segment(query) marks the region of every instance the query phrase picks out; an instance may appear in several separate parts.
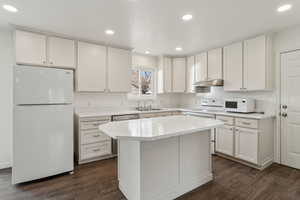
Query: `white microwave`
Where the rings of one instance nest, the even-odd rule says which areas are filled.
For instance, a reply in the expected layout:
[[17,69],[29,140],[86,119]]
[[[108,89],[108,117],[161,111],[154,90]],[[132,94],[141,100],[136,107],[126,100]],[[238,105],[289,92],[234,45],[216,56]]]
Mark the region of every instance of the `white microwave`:
[[224,103],[225,111],[228,112],[246,113],[251,113],[255,112],[255,99],[249,98],[234,98],[230,99],[226,99]]

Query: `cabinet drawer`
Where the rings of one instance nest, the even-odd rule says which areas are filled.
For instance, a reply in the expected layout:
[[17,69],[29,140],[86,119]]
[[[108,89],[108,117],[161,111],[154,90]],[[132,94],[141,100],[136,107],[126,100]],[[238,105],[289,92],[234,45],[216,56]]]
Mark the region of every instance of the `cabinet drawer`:
[[233,117],[221,116],[217,116],[216,119],[223,121],[225,124],[226,125],[234,125],[234,118]]
[[258,120],[250,119],[240,118],[236,118],[236,126],[241,127],[250,128],[257,129],[258,127]]
[[96,130],[83,130],[85,131],[81,131],[81,144],[87,144],[96,143],[102,141],[106,141],[111,140],[111,138],[105,134],[100,131]]
[[98,121],[84,121],[80,123],[80,129],[83,130],[89,130],[98,129],[98,126],[102,124],[108,123],[110,121],[100,120]]
[[97,143],[93,144],[83,145],[81,147],[81,159],[83,160],[87,159],[91,159],[97,157],[111,154],[112,152],[111,145],[111,141],[105,141]]

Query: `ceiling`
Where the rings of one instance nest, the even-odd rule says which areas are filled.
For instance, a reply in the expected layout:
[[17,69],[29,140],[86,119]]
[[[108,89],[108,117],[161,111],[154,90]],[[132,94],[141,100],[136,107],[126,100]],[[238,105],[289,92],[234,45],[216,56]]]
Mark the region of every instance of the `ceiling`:
[[[168,54],[166,55],[189,54],[220,46],[255,35],[269,31],[276,30],[294,25],[300,22],[300,4],[299,0],[85,0],[0,0],[1,8],[3,4],[9,4],[14,6],[20,10],[16,13],[10,13],[0,8],[0,26],[5,26],[9,23],[68,35],[79,38],[107,43],[114,45],[133,48],[137,52],[143,53],[148,49],[153,55]],[[280,14],[276,12],[277,7],[286,2],[294,4],[292,10]],[[181,19],[182,15],[187,14],[192,14],[194,18],[190,21],[184,23]],[[106,29],[111,29],[115,30],[115,35],[109,37],[104,33]],[[184,51],[178,52],[174,51],[176,46],[181,46]]]

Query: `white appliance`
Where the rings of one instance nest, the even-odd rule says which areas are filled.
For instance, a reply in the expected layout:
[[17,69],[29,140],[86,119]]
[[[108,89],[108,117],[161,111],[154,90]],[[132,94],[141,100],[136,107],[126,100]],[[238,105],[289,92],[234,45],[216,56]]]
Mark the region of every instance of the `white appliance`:
[[62,173],[73,171],[73,78],[73,71],[60,69],[25,66],[15,66],[14,71],[14,122],[13,145],[13,154],[12,183],[15,184],[30,181]]
[[255,100],[251,98],[234,98],[230,99],[226,99],[224,105],[225,111],[228,112],[248,113],[252,113],[255,112]]

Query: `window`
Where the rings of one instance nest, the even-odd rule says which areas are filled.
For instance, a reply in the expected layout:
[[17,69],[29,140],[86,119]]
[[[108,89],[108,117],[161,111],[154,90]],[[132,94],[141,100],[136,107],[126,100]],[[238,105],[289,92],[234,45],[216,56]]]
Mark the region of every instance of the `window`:
[[154,97],[155,95],[155,80],[154,82],[155,74],[155,69],[147,68],[143,68],[139,67],[141,68],[133,68],[131,74],[131,95],[137,97]]

